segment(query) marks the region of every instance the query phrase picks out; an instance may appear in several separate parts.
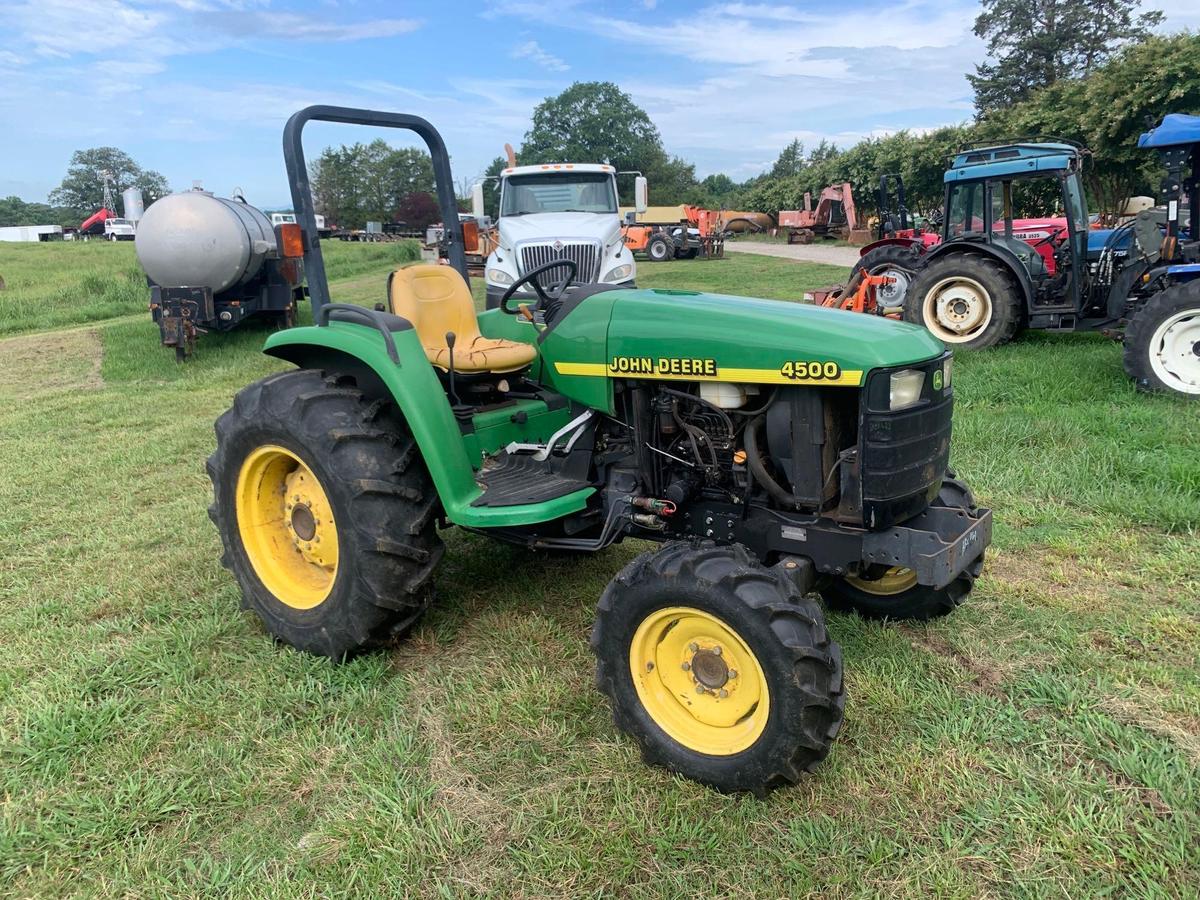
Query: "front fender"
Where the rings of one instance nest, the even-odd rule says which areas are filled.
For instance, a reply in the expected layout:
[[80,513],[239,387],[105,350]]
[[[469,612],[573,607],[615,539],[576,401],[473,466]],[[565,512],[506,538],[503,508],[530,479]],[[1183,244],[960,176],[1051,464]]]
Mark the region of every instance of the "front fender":
[[382,335],[372,327],[336,321],[328,325],[293,328],[275,333],[266,342],[263,352],[305,368],[318,368],[354,374],[365,391],[377,396],[390,396],[405,417],[437,491],[447,518],[458,525],[481,528],[532,524],[552,520],[585,508],[591,488],[534,506],[474,507],[470,504],[483,493],[474,480],[474,473],[460,430],[443,387],[428,360],[415,330],[392,332],[399,363],[390,360]]

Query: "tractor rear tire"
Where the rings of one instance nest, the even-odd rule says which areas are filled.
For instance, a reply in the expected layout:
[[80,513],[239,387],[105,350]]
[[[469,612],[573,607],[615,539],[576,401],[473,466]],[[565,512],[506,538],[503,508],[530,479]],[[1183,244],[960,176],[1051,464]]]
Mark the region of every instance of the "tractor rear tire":
[[657,233],[651,236],[647,244],[646,252],[648,257],[651,261],[660,262],[667,261],[673,258],[674,254],[674,243],[662,234]]
[[922,255],[913,246],[886,244],[875,248],[864,254],[851,270],[850,281],[854,280],[860,272],[873,275],[889,275],[895,279],[894,284],[879,286],[876,291],[876,298],[881,312],[887,310],[898,311],[903,309],[910,288],[922,263]]
[[1200,398],[1200,280],[1169,287],[1153,297],[1132,316],[1124,336],[1124,369],[1136,382],[1138,389],[1147,392],[1169,392],[1192,398]]
[[209,514],[219,531],[223,546],[222,564],[232,571],[242,591],[243,607],[255,610],[272,636],[296,648],[336,660],[410,628],[427,608],[432,592],[431,577],[444,549],[435,527],[440,503],[417,446],[398,410],[389,402],[367,398],[348,377],[303,368],[271,376],[244,388],[216,423],[217,447],[206,466],[215,490]]
[[638,557],[612,580],[600,600],[590,643],[597,657],[597,687],[610,698],[615,726],[635,738],[647,763],[665,767],[724,792],[748,791],[763,796],[775,788],[797,781],[826,757],[842,721],[844,698],[840,647],[829,638],[820,605],[805,597],[781,570],[764,567],[742,547],[675,542]]
[[1013,276],[1001,263],[978,253],[954,252],[933,259],[918,272],[905,303],[904,321],[923,326],[945,343],[969,349],[982,349],[1004,344],[1014,337],[1021,325],[1024,315],[1021,291]]
[[[907,569],[875,565],[855,576],[838,577],[828,582],[819,592],[830,608],[857,613],[864,618],[897,620],[926,621],[948,615],[966,600],[982,570],[985,558],[981,555],[947,587],[939,589],[917,584],[914,575]],[[973,494],[965,483],[957,479],[949,470],[933,505],[964,509],[974,516],[977,510]]]

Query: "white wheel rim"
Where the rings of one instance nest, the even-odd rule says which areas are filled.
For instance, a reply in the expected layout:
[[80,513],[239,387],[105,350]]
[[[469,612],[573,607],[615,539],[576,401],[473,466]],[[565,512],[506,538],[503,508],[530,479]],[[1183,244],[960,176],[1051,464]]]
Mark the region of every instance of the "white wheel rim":
[[1200,394],[1200,308],[1177,312],[1161,323],[1152,336],[1149,348],[1150,365],[1155,374],[1165,385],[1173,390],[1189,394]]
[[964,276],[951,276],[938,282],[926,293],[922,310],[925,327],[943,341],[949,343],[966,343],[979,337],[989,326],[993,316],[993,305],[988,291],[977,280]]
[[884,267],[871,273],[875,275],[881,275],[893,279],[892,283],[882,285],[876,290],[877,301],[880,306],[891,308],[898,308],[903,306],[910,286],[910,274],[902,269],[890,267]]

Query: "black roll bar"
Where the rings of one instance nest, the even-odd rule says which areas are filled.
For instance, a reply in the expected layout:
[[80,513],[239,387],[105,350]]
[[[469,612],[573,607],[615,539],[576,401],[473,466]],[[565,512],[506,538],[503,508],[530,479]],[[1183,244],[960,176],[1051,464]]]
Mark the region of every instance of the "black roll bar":
[[303,233],[305,271],[315,319],[330,300],[327,279],[316,226],[314,206],[302,142],[304,125],[312,120],[411,130],[422,138],[431,156],[439,207],[442,215],[450,264],[469,282],[464,247],[464,242],[448,155],[443,139],[430,122],[418,116],[373,110],[325,105],[314,105],[298,111],[289,118],[283,133],[283,154],[295,211]]

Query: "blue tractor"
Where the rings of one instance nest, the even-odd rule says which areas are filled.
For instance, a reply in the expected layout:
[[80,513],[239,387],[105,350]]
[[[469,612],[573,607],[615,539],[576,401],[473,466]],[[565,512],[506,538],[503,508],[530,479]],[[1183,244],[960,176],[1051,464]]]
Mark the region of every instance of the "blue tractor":
[[1200,116],[1173,114],[1139,138],[1138,146],[1158,151],[1168,171],[1162,187],[1164,203],[1111,230],[1091,229],[1081,174],[1085,151],[1067,142],[1027,142],[965,149],[955,156],[945,176],[945,212],[940,236],[895,233],[865,249],[856,270],[894,276],[880,310],[924,326],[946,343],[973,348],[991,347],[1012,339],[1025,328],[1055,331],[1123,330],[1125,368],[1142,390],[1175,392],[1200,398]]

